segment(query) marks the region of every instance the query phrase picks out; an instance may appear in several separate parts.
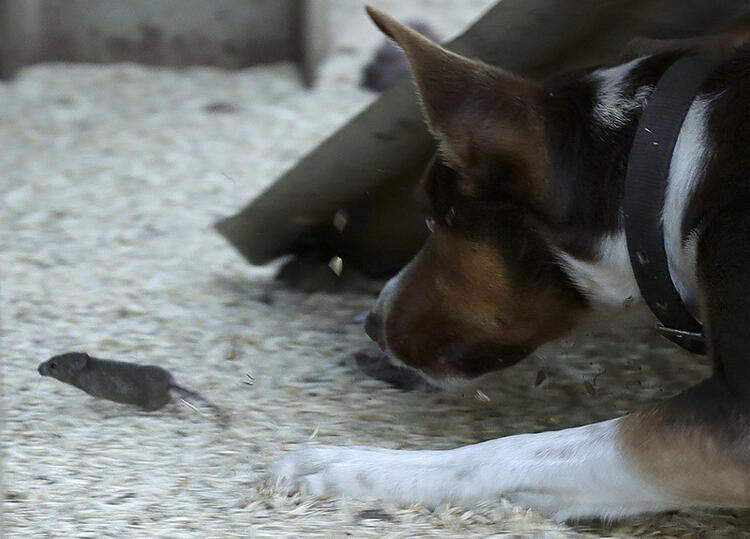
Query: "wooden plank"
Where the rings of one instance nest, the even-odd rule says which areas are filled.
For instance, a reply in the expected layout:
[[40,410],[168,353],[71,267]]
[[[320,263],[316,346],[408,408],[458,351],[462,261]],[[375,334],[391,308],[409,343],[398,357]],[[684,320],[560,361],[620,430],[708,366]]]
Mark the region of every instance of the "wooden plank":
[[325,16],[328,5],[326,0],[197,0],[52,0],[0,0],[0,67],[5,78],[9,77],[20,67],[29,63],[54,61],[104,63],[131,61],[147,64],[176,66],[209,65],[233,69],[261,63],[292,60],[300,62],[303,73],[310,79],[325,51]]
[[308,87],[313,86],[316,70],[327,53],[330,43],[328,20],[329,9],[328,0],[298,0],[300,12],[299,45],[298,60],[304,84]]

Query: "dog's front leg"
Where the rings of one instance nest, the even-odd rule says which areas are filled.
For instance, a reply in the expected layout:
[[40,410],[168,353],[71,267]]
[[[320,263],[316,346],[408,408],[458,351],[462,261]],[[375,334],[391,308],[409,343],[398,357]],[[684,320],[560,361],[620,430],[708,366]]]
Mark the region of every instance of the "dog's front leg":
[[678,499],[660,491],[641,476],[622,444],[623,419],[618,419],[559,431],[512,436],[451,450],[435,451],[408,451],[353,447],[311,446],[288,456],[278,463],[273,472],[276,479],[295,489],[301,487],[313,495],[341,495],[349,497],[372,497],[400,503],[420,502],[431,507],[445,501],[465,506],[497,501],[502,495],[515,503],[541,510],[558,519],[588,516],[621,516],[645,511],[673,508],[681,505]]
[[639,513],[701,506],[750,508],[750,301],[750,272],[746,271],[750,253],[750,215],[747,201],[741,198],[736,205],[707,220],[699,245],[698,264],[702,303],[702,317],[716,368],[712,377],[666,401],[619,419],[560,431],[513,436],[447,451],[404,451],[364,448],[312,447],[287,456],[275,468],[275,478],[294,487],[305,485],[310,493],[378,498],[398,502],[420,502],[433,506],[445,500],[464,505],[492,501],[501,496],[559,518],[592,517],[614,518]]
[[[728,395],[723,380],[714,377],[669,401],[626,417],[580,427],[542,433],[517,435],[450,450],[436,451],[412,451],[357,447],[312,446],[288,455],[274,467],[273,476],[277,482],[295,489],[302,488],[310,494],[361,498],[372,497],[399,503],[420,502],[430,507],[446,501],[465,506],[491,502],[504,496],[514,503],[538,510],[558,520],[587,517],[616,518],[640,513],[701,506],[750,507],[750,434],[742,410]],[[720,414],[712,426],[706,418]]]

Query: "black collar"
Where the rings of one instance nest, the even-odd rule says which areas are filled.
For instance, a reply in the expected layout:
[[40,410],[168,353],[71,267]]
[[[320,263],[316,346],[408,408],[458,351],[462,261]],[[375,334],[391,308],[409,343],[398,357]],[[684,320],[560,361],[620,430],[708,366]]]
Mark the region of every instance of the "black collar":
[[676,289],[669,273],[661,219],[671,159],[677,138],[689,108],[704,81],[724,58],[716,55],[690,55],[676,60],[663,74],[653,91],[639,121],[628,161],[625,185],[624,220],[628,251],[635,278],[643,298],[660,323],[656,326],[661,334],[687,350],[699,354],[706,354],[706,346],[701,323],[690,314]]

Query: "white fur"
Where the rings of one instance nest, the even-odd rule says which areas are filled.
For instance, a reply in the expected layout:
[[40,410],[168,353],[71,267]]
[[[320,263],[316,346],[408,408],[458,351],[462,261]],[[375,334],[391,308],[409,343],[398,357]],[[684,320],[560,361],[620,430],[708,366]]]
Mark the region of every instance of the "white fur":
[[639,89],[634,99],[625,97],[625,81],[630,72],[644,59],[638,58],[627,63],[613,67],[595,71],[592,75],[599,83],[599,90],[597,102],[594,109],[595,119],[603,126],[612,129],[625,125],[629,120],[631,114],[638,108],[642,106],[651,89],[647,87]]
[[688,307],[697,315],[698,311],[696,293],[697,289],[696,258],[697,236],[693,235],[686,243],[682,242],[682,229],[684,214],[702,176],[710,149],[706,134],[706,123],[711,98],[700,98],[693,102],[686,117],[676,143],[671,162],[665,202],[662,214],[666,250],[670,274],[677,290]]
[[511,436],[451,450],[433,451],[411,451],[358,447],[311,446],[286,456],[271,470],[275,484],[316,495],[374,498],[404,504],[418,502],[433,507],[445,501],[464,506],[492,503],[503,497],[519,505],[531,507],[559,520],[591,516],[616,518],[639,513],[677,508],[686,504],[661,492],[642,478],[622,450],[618,434],[619,419],[557,431]]
[[638,302],[641,296],[631,267],[624,233],[620,233],[615,236],[605,236],[598,245],[598,251],[593,261],[580,260],[562,251],[558,251],[558,257],[576,286],[591,302],[594,309],[601,310],[621,309],[627,304]]
[[[697,292],[696,259],[697,236],[693,235],[687,242],[682,242],[682,227],[684,214],[702,176],[710,149],[706,134],[706,124],[711,98],[695,99],[689,110],[676,143],[672,158],[662,217],[668,266],[676,288],[690,310],[697,316],[698,312],[696,301]],[[625,303],[639,302],[641,297],[630,264],[624,230],[613,236],[606,236],[600,240],[597,255],[593,261],[580,260],[563,252],[558,253],[560,259],[574,283],[591,301],[594,308],[598,310],[621,307]],[[613,82],[609,82],[612,88],[619,86]]]
[[[562,251],[557,252],[559,259],[577,288],[589,299],[594,309],[598,311],[612,311],[639,302],[641,297],[630,263],[624,231],[620,230],[617,234],[604,236],[600,241],[592,261],[578,259]],[[639,88],[634,98],[625,95],[627,77],[644,58],[639,58],[621,65],[596,71],[591,75],[599,84],[597,104],[594,109],[595,121],[609,129],[616,129],[625,125],[636,110],[642,106],[651,91],[650,87]]]

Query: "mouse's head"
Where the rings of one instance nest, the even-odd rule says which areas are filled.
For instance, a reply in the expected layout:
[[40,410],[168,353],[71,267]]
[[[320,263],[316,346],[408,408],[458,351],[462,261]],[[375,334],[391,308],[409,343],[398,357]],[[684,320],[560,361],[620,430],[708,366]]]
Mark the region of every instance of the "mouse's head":
[[84,369],[88,364],[90,358],[85,352],[70,352],[54,356],[38,366],[38,372],[43,376],[49,376],[64,382],[71,383],[76,377],[77,373]]

